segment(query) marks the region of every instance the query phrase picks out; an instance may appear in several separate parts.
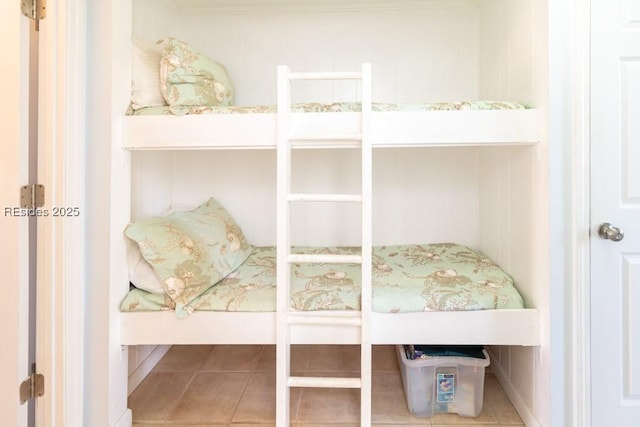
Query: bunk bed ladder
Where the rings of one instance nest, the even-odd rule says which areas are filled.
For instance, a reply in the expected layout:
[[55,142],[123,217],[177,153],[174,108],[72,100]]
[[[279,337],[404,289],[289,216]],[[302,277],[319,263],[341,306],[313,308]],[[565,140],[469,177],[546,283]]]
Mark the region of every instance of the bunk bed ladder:
[[[363,64],[360,72],[292,73],[287,66],[278,66],[277,205],[277,319],[276,419],[278,427],[290,427],[290,387],[360,388],[361,426],[370,426],[371,422],[371,322],[372,222],[372,154],[370,132],[372,95],[371,64]],[[292,80],[345,80],[361,80],[361,129],[359,134],[346,134],[291,135],[291,106],[290,85]],[[296,202],[340,202],[361,204],[361,255],[338,255],[292,254],[290,236],[290,205]],[[312,312],[292,312],[290,305],[290,264],[310,262],[335,263],[361,263],[361,309],[358,316],[321,316]],[[361,349],[360,378],[295,377],[290,375],[291,325],[321,325],[339,328],[344,327],[359,328]],[[291,152],[299,140],[317,141],[334,144],[336,148],[356,142],[361,149],[361,194],[291,194]]]

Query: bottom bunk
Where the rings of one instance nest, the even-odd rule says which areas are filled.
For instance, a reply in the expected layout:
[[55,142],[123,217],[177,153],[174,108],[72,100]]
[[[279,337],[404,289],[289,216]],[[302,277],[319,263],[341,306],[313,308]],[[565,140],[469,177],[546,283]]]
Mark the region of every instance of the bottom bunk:
[[[417,343],[454,344],[538,345],[540,340],[538,310],[524,308],[524,303],[511,278],[494,263],[482,254],[467,247],[450,243],[385,246],[375,247],[373,253],[373,287],[372,340],[373,344]],[[131,274],[134,282],[148,290],[133,287],[122,303],[122,345],[152,344],[274,344],[276,340],[276,249],[272,247],[253,247],[246,259],[226,277],[180,306],[176,301],[182,301],[155,280],[153,275]],[[335,315],[359,317],[360,302],[359,265],[347,264],[292,264],[292,287],[290,291],[292,309],[300,313],[312,311],[314,315]],[[360,342],[360,327],[341,327],[339,335],[331,325],[292,326],[292,342],[303,344],[356,344]],[[358,248],[312,248],[311,252],[327,254],[357,254]],[[193,271],[187,272],[182,264],[173,268],[173,273],[194,279]],[[145,262],[132,262],[140,268],[148,268]],[[294,252],[309,252],[309,248],[295,248]],[[173,278],[173,283],[183,279]]]
[[[535,346],[540,345],[540,315],[537,309],[501,309],[451,312],[371,313],[372,344],[389,344],[412,343],[451,345],[504,345]],[[195,312],[186,319],[177,319],[173,312],[121,312],[121,345],[202,344],[276,344],[276,312]],[[310,326],[291,325],[291,344],[360,344],[360,327],[341,327],[340,334],[336,333],[335,327],[319,325]],[[358,317],[359,312],[347,311],[343,315]],[[335,311],[321,313],[334,316]]]

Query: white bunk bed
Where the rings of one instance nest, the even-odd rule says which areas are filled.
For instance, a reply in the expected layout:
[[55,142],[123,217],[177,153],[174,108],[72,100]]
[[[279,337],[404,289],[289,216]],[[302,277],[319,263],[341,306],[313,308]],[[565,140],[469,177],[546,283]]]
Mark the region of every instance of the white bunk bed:
[[[282,119],[278,113],[242,114],[211,114],[179,116],[131,116],[126,119],[124,148],[128,150],[236,150],[275,149],[278,134],[301,135],[292,137],[292,147],[305,149],[350,148],[360,144],[351,141],[362,125],[360,113],[286,113],[286,130],[279,132],[277,128]],[[536,109],[517,110],[439,111],[400,113],[371,113],[370,121],[372,146],[379,148],[444,147],[465,147],[489,145],[534,146],[538,143]],[[420,343],[536,346],[540,344],[540,319],[536,308],[459,311],[430,311],[407,313],[371,313],[371,342],[375,344]],[[185,319],[177,319],[174,312],[122,312],[121,341],[122,345],[167,344],[273,344],[277,342],[276,312],[238,312],[196,311]],[[337,333],[334,325],[328,324],[291,325],[291,342],[302,344],[359,344],[361,340],[360,327],[343,328]],[[358,311],[313,311],[314,315],[333,317],[337,315],[359,318]],[[284,99],[283,104],[290,104],[290,95],[279,87],[279,98]]]
[[[535,37],[544,33],[544,10],[538,10],[535,0],[400,0],[306,1],[120,0],[119,4],[133,24],[133,33],[114,34],[116,48],[129,47],[132,36],[152,40],[172,35],[193,41],[227,66],[236,83],[237,106],[276,105],[276,65],[289,63],[294,71],[345,71],[367,62],[373,63],[373,100],[383,105],[433,103],[476,99],[517,101],[534,108],[484,110],[372,111],[368,138],[373,150],[373,245],[458,242],[480,250],[512,275],[526,308],[394,313],[370,312],[370,344],[468,344],[493,346],[502,357],[492,358],[500,379],[509,382],[512,367],[519,381],[504,388],[531,409],[530,386],[544,379],[545,366],[538,370],[537,347],[545,344],[547,334],[546,193],[545,52]],[[119,81],[129,81],[128,60],[112,76],[116,87],[113,129],[111,226],[113,231],[110,277],[112,344],[119,346],[191,344],[277,344],[279,332],[276,312],[238,312],[196,311],[181,320],[172,311],[122,312],[119,306],[128,291],[126,241],[120,232],[132,221],[161,214],[170,204],[196,205],[212,195],[228,208],[254,246],[276,246],[276,158],[279,114],[270,106],[259,113],[166,115],[124,115],[131,88]],[[359,112],[345,112],[291,112],[289,126],[297,145],[305,148],[296,163],[309,165],[300,176],[318,192],[351,192],[360,185],[338,173],[336,187],[328,191],[317,182],[356,159],[350,136],[362,126]],[[336,328],[322,322],[312,325],[290,325],[290,344],[362,344],[361,326]],[[361,235],[343,225],[334,233],[321,222],[293,227],[300,236],[295,245],[357,246]],[[294,103],[339,103],[360,94],[360,90],[338,84],[308,86]],[[341,146],[346,154],[333,157],[319,154]],[[318,140],[314,136],[329,130],[333,140]],[[360,318],[359,311],[340,311],[340,316]],[[314,315],[335,317],[336,311],[315,311]],[[319,23],[324,26],[321,35],[308,30]],[[334,166],[317,166],[315,161],[336,162]],[[118,355],[117,372],[127,371]],[[345,219],[358,218],[351,210],[346,212]],[[334,220],[344,213],[328,212]],[[298,212],[311,217],[311,208]],[[237,191],[228,182],[238,180]]]

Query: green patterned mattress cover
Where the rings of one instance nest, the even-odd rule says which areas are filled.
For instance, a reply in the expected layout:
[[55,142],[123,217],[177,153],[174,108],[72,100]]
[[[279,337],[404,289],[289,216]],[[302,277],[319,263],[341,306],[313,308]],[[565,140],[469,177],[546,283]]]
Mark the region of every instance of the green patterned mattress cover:
[[[510,276],[484,255],[467,247],[450,243],[373,247],[373,311],[386,313],[436,311],[451,311],[524,308],[523,301]],[[247,260],[233,272],[210,288],[190,304],[194,310],[244,312],[276,312],[276,247],[256,247]],[[360,310],[360,265],[309,263],[292,265],[291,280],[291,306],[293,310],[307,311],[320,310]],[[121,304],[121,310],[126,312],[172,310],[175,304],[168,296],[132,288]],[[320,248],[303,248],[295,247],[293,253],[353,254],[359,252],[359,248],[338,247]]]
[[[485,110],[514,110],[531,108],[525,105],[513,102],[497,101],[457,101],[453,102],[446,102],[410,104],[378,103],[372,103],[373,112],[383,112],[436,111]],[[243,114],[276,113],[278,108],[274,105],[257,106],[206,106],[174,107],[166,106],[148,107],[135,110],[130,107],[126,115],[174,115],[197,114]],[[320,113],[343,112],[359,112],[362,104],[354,102],[337,102],[335,103],[305,103],[292,105],[291,111],[295,113]]]

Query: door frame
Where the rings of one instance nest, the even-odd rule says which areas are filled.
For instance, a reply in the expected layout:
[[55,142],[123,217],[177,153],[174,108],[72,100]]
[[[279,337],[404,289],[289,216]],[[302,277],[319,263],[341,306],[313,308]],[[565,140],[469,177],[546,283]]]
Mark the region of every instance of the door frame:
[[549,123],[549,170],[550,216],[550,289],[549,293],[551,325],[550,338],[552,351],[550,375],[551,401],[550,426],[591,427],[590,362],[590,243],[590,66],[591,0],[567,0],[549,3],[549,50],[550,54]]
[[[49,216],[38,220],[37,302],[36,362],[39,372],[45,376],[45,394],[36,402],[36,424],[51,426],[83,425],[84,411],[85,329],[84,301],[85,271],[84,241],[86,220],[84,216],[85,184],[85,69],[86,22],[84,2],[80,0],[66,0],[47,3],[47,17],[40,24],[38,134],[39,138],[38,181],[46,190],[44,209],[49,209]],[[62,208],[78,208],[78,217],[53,217],[53,207]]]
[[590,237],[592,232],[591,217],[591,161],[590,157],[591,137],[590,133],[591,101],[591,0],[574,0],[574,10],[573,31],[575,35],[572,46],[573,80],[572,84],[573,106],[573,124],[571,144],[567,151],[568,155],[567,163],[570,169],[572,178],[569,192],[572,208],[569,218],[571,240],[566,261],[568,290],[566,295],[565,308],[570,325],[566,330],[571,332],[567,344],[569,348],[567,359],[569,380],[567,384],[570,389],[567,394],[565,417],[576,427],[591,427],[591,362],[590,358],[591,338],[591,280]]
[[28,422],[28,409],[26,405],[19,405],[18,390],[20,383],[28,376],[28,337],[29,323],[27,310],[28,304],[29,274],[28,217],[14,217],[5,213],[5,209],[19,206],[19,188],[28,181],[28,102],[22,101],[29,98],[29,84],[24,72],[28,68],[29,32],[28,24],[20,17],[17,3],[2,2],[0,6],[0,14],[4,17],[0,37],[4,42],[5,51],[0,66],[0,73],[3,77],[0,87],[6,102],[0,105],[0,125],[3,130],[3,143],[0,149],[0,168],[3,172],[0,188],[0,198],[2,202],[2,216],[0,226],[3,243],[0,247],[0,256],[3,261],[3,298],[8,304],[0,313],[1,335],[4,349],[0,352],[0,413],[6,425],[26,426]]

